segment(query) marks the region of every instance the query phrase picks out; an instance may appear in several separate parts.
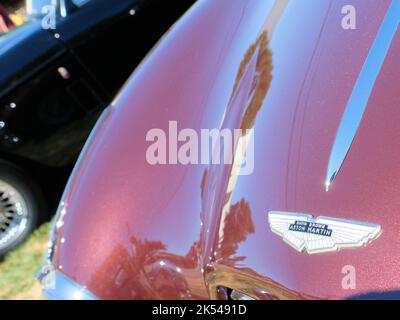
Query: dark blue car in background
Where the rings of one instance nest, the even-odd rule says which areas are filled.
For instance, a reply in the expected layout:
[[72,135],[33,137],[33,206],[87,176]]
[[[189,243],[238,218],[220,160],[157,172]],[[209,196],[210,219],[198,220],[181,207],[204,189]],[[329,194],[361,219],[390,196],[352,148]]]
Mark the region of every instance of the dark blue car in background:
[[98,117],[145,55],[174,22],[193,4],[193,0],[27,0],[27,20],[25,24],[0,37],[0,257],[21,243],[58,201],[66,180],[86,139]]

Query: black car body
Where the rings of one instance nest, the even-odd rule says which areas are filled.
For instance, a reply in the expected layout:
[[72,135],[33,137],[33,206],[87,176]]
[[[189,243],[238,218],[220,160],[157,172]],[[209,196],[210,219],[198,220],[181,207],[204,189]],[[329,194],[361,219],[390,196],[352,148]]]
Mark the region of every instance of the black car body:
[[[145,55],[172,24],[190,7],[195,0],[58,0],[54,12],[48,9],[32,13],[28,22],[10,33],[0,37],[0,181],[5,180],[25,197],[27,210],[30,215],[25,229],[13,242],[3,245],[1,238],[11,226],[20,223],[15,217],[16,209],[9,210],[8,195],[0,188],[0,256],[7,252],[22,240],[37,223],[39,212],[43,212],[42,206],[43,192],[59,190],[52,183],[62,188],[69,172],[100,113],[111,101],[114,96]],[[55,168],[63,169],[62,179],[52,173]],[[38,0],[44,3],[53,1]]]

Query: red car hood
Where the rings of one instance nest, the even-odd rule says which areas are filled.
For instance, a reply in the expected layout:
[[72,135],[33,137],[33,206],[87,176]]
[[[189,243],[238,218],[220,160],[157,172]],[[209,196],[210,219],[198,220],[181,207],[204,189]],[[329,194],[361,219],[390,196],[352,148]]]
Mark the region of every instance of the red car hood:
[[[299,298],[336,298],[366,297],[378,294],[395,294],[400,287],[399,265],[400,189],[400,96],[397,91],[400,80],[400,32],[396,33],[375,83],[352,145],[340,170],[329,191],[324,190],[327,168],[338,129],[355,86],[392,1],[352,0],[357,13],[357,29],[348,31],[342,27],[344,0],[286,1],[211,0],[198,2],[175,26],[137,70],[115,101],[93,135],[68,185],[56,224],[53,262],[57,269],[102,299],[181,299],[218,297],[217,290],[219,286],[237,290],[254,297],[270,299]],[[169,121],[177,121],[179,129],[226,128],[254,128],[254,174],[232,178],[230,165],[150,165],[146,160],[146,132],[155,127],[168,132]],[[296,251],[270,229],[267,214],[272,211],[309,214],[381,225],[381,236],[365,246],[312,255]],[[348,270],[354,273],[354,286],[346,286]]]

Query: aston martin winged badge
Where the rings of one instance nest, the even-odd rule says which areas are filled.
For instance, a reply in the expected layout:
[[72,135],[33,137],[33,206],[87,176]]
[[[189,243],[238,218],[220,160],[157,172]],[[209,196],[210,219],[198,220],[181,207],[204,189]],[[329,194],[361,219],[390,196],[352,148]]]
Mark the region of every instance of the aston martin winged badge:
[[315,218],[311,215],[305,214],[296,214],[292,213],[271,211],[269,214],[269,222],[272,232],[282,237],[284,241],[295,249],[300,252],[306,251],[309,254],[321,253],[335,251],[344,248],[351,248],[360,247],[368,243],[379,236],[382,228],[378,225],[347,220],[324,217]]

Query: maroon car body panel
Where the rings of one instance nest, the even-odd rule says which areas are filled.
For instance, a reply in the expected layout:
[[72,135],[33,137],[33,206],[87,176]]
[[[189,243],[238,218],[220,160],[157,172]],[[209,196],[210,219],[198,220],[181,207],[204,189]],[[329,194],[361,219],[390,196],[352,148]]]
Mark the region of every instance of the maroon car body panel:
[[[218,298],[217,289],[220,285],[261,299],[310,298],[339,299],[400,290],[400,213],[400,169],[400,94],[400,31],[397,32],[376,83],[353,145],[331,190],[326,192],[324,186],[327,167],[336,133],[357,78],[391,2],[387,0],[352,0],[351,4],[357,8],[357,30],[345,30],[341,27],[342,9],[349,1],[341,0],[298,1],[211,0],[198,2],[171,30],[136,71],[112,105],[90,142],[70,181],[62,202],[55,230],[55,251],[53,262],[57,269],[102,299],[199,299]],[[232,181],[229,165],[167,165],[152,166],[146,162],[146,133],[154,127],[168,131],[168,121],[177,121],[179,128],[255,128],[255,172]],[[271,231],[268,222],[268,212],[272,210],[305,213],[379,224],[383,231],[378,239],[364,247],[314,255],[297,252]],[[355,266],[357,281],[354,291],[342,288],[343,266]]]

